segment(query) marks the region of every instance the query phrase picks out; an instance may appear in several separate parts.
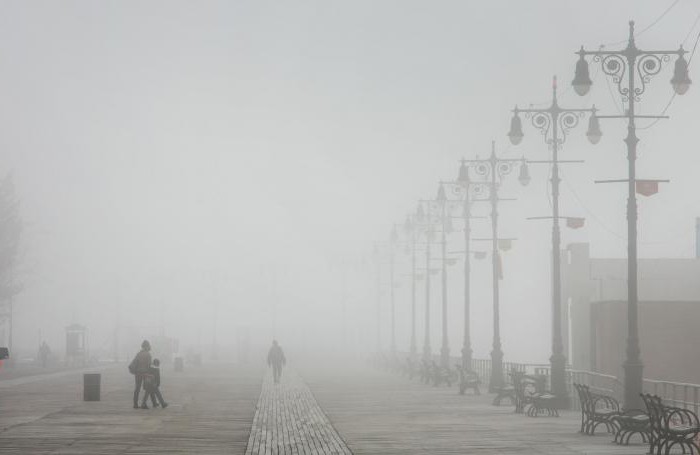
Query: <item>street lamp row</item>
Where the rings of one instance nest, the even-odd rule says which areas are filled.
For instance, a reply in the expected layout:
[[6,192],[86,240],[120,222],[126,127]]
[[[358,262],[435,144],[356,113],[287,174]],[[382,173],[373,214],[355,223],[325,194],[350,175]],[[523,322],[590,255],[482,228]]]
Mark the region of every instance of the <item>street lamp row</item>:
[[[550,358],[552,391],[561,401],[561,407],[568,406],[565,375],[566,363],[562,340],[561,219],[572,219],[560,215],[560,164],[580,163],[580,160],[561,160],[559,154],[570,130],[578,126],[584,117],[588,116],[587,139],[596,145],[602,137],[600,119],[623,118],[628,122],[627,138],[628,179],[597,182],[598,183],[626,182],[628,186],[627,218],[628,224],[628,331],[626,357],[624,364],[624,402],[627,409],[639,407],[643,366],[640,355],[638,325],[637,242],[637,213],[636,186],[641,180],[636,177],[637,138],[636,133],[636,118],[668,118],[662,115],[637,115],[635,109],[652,77],[658,74],[666,62],[675,54],[674,72],[670,82],[676,95],[685,95],[691,84],[685,52],[682,46],[675,50],[641,50],[636,45],[634,37],[634,22],[630,20],[627,47],[618,51],[601,50],[593,51],[579,50],[572,87],[578,95],[586,95],[592,86],[587,57],[600,64],[604,74],[612,78],[627,109],[620,115],[599,115],[595,105],[588,108],[564,108],[558,104],[556,76],[552,85],[552,102],[548,108],[513,108],[508,137],[513,145],[519,145],[524,138],[522,116],[538,129],[551,153],[551,160],[533,161],[500,158],[496,155],[494,142],[488,159],[461,160],[457,181],[440,182],[438,194],[434,201],[421,203],[416,213],[406,222],[406,232],[411,234],[413,280],[412,293],[411,354],[416,355],[415,250],[417,235],[424,233],[426,237],[426,278],[424,359],[430,359],[430,278],[431,248],[436,226],[440,226],[442,297],[442,332],[441,365],[447,366],[449,355],[447,324],[447,233],[451,230],[450,199],[446,196],[445,185],[459,195],[463,210],[465,253],[464,264],[464,337],[462,351],[462,367],[471,368],[470,311],[470,279],[471,203],[486,200],[491,204],[491,238],[492,250],[493,323],[492,370],[489,388],[493,392],[503,386],[503,356],[500,337],[498,218],[499,189],[503,179],[518,165],[520,169],[519,181],[526,186],[530,180],[527,163],[551,164],[552,215],[531,219],[552,219],[552,354]],[[392,352],[394,348],[394,308],[392,303]],[[482,177],[482,181],[472,181],[470,173]],[[487,193],[489,197],[480,199],[472,196]]]

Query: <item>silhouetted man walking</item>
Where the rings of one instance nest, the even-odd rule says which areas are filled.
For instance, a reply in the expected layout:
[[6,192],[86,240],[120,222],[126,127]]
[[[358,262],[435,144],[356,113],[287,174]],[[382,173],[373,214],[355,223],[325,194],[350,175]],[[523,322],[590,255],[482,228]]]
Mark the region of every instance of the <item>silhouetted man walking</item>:
[[46,368],[48,363],[49,357],[51,353],[51,351],[46,341],[43,341],[39,349],[39,358],[42,368]]
[[281,376],[282,368],[286,363],[286,359],[283,352],[281,348],[278,344],[276,340],[273,340],[273,344],[269,351],[267,360],[268,366],[273,366],[273,376],[275,384],[279,382]]

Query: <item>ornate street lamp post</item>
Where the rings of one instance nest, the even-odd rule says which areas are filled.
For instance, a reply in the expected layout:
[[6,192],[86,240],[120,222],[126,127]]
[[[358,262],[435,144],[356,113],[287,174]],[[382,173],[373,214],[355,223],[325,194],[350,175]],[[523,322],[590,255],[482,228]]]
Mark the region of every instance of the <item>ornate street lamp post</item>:
[[458,187],[462,189],[464,201],[463,207],[464,237],[465,252],[464,255],[464,319],[462,355],[462,368],[469,371],[472,371],[472,354],[470,330],[471,324],[470,318],[471,272],[470,261],[471,263],[471,217],[470,182],[468,169],[464,160],[462,160],[457,180]]
[[449,350],[448,327],[448,307],[447,284],[447,250],[446,252],[447,239],[446,235],[450,229],[450,220],[448,210],[448,203],[443,184],[440,184],[436,198],[439,214],[439,218],[441,226],[441,287],[442,309],[442,342],[440,360],[440,365],[444,368],[449,367]]
[[[388,255],[388,261],[390,309],[390,352],[393,360],[396,354],[395,331],[395,285],[396,287],[394,272],[395,251],[398,240],[398,234],[395,224],[392,228],[388,242],[375,242],[373,252],[373,256],[376,266],[376,293],[377,297],[376,308],[376,349],[379,354],[381,351],[381,306],[382,284],[381,276],[382,260],[383,254]],[[383,248],[386,248],[383,253]]]
[[470,330],[471,326],[470,318],[471,272],[471,220],[473,217],[471,214],[472,192],[479,193],[483,192],[483,184],[479,182],[472,182],[469,177],[469,169],[465,160],[461,160],[458,176],[456,180],[451,182],[444,182],[442,183],[451,186],[453,193],[461,198],[464,241],[465,246],[463,276],[464,274],[464,315],[463,342],[461,352],[462,368],[466,370],[472,370],[472,354]]
[[452,231],[451,207],[454,202],[447,199],[445,192],[444,185],[440,183],[437,194],[434,200],[421,200],[420,202],[426,206],[427,212],[426,224],[429,235],[435,234],[433,224],[440,227],[440,257],[435,259],[440,261],[441,283],[441,294],[442,312],[441,317],[442,341],[440,353],[440,366],[444,368],[449,368],[448,311],[447,266],[453,260],[447,257],[447,234]]
[[411,359],[415,359],[417,355],[416,332],[416,283],[417,279],[416,270],[416,254],[418,227],[417,225],[410,215],[405,219],[404,230],[407,237],[411,258],[411,321],[410,344],[410,355]]
[[623,366],[624,372],[624,404],[627,409],[640,408],[642,404],[640,394],[642,390],[643,366],[640,353],[638,323],[637,218],[636,186],[637,182],[636,173],[637,144],[639,140],[636,135],[636,118],[667,118],[663,116],[636,115],[635,103],[640,100],[650,79],[661,71],[664,62],[670,61],[670,55],[677,55],[674,67],[674,75],[670,81],[676,94],[682,95],[690,88],[691,81],[688,75],[688,63],[684,57],[686,52],[682,46],[675,50],[660,50],[648,51],[637,48],[634,37],[634,22],[630,20],[628,42],[624,49],[617,51],[600,50],[596,51],[587,51],[582,48],[577,52],[579,59],[576,64],[575,77],[572,83],[574,89],[580,96],[588,93],[592,84],[589,73],[588,63],[585,57],[591,55],[594,62],[599,62],[604,73],[616,83],[623,102],[628,104],[624,115],[606,116],[599,116],[599,118],[625,118],[628,122],[628,131],[626,139],[628,166],[628,179],[614,182],[626,182],[628,186],[627,218],[628,224],[628,315],[628,330],[626,356]]
[[[410,341],[410,354],[412,359],[417,359],[417,309],[416,305],[417,301],[417,283],[423,279],[423,272],[429,274],[430,270],[418,266],[417,262],[419,249],[419,244],[424,244],[418,240],[422,234],[428,235],[427,231],[430,227],[429,223],[424,211],[422,204],[419,204],[418,211],[414,214],[409,214],[406,218],[404,225],[404,229],[407,240],[406,241],[407,252],[410,256],[411,264],[411,273],[409,274],[411,278],[411,318]],[[426,294],[426,307],[429,308],[429,302],[430,292],[428,287]],[[434,259],[431,257],[426,257],[426,264],[428,264]],[[425,244],[428,249],[427,244],[433,240],[426,238]],[[427,345],[429,349],[429,330],[428,328]]]
[[527,167],[524,160],[498,158],[495,151],[495,142],[492,141],[491,156],[486,159],[465,160],[465,162],[474,164],[473,169],[477,175],[484,177],[484,183],[489,191],[489,201],[491,205],[491,213],[492,235],[491,239],[492,243],[492,276],[493,318],[493,340],[491,356],[491,371],[489,383],[489,392],[496,392],[504,386],[503,365],[503,355],[500,334],[500,308],[499,281],[501,273],[501,263],[498,248],[498,205],[499,201],[498,190],[505,176],[511,173],[516,163],[521,163],[519,179],[522,185],[527,185],[530,179]]
[[578,125],[581,117],[588,113],[590,114],[587,136],[594,145],[600,140],[601,135],[595,107],[587,109],[572,109],[560,107],[557,100],[557,88],[556,77],[554,77],[552,88],[552,104],[546,108],[537,108],[519,109],[516,105],[511,122],[511,128],[508,135],[513,145],[519,144],[523,137],[520,113],[525,114],[535,128],[539,129],[545,142],[552,151],[552,161],[528,161],[532,163],[546,163],[551,165],[552,217],[537,217],[536,219],[552,218],[552,289],[551,293],[552,303],[552,354],[550,358],[552,391],[557,397],[559,407],[568,409],[568,396],[566,382],[566,358],[563,347],[562,335],[561,266],[561,243],[559,201],[560,189],[559,164],[581,162],[559,160],[559,152],[566,139],[568,131]]
[[424,362],[431,362],[430,328],[430,295],[431,291],[430,287],[431,263],[431,246],[434,234],[431,224],[432,223],[430,215],[425,213],[422,204],[419,204],[416,214],[416,224],[425,226],[426,247],[425,252],[425,314],[424,321],[425,327],[424,331],[423,358]]
[[395,256],[395,250],[398,239],[398,236],[396,226],[394,225],[390,234],[389,247],[389,261],[390,281],[389,285],[390,289],[390,317],[391,329],[390,336],[391,334],[390,346],[392,359],[395,359],[396,355],[396,328],[395,319],[396,315],[395,306],[395,279],[394,275],[395,263],[394,264]]
[[378,244],[375,242],[372,255],[375,263],[376,271],[375,277],[376,281],[375,285],[376,299],[375,312],[376,310],[376,330],[375,334],[376,338],[375,343],[376,354],[381,353],[381,261]]

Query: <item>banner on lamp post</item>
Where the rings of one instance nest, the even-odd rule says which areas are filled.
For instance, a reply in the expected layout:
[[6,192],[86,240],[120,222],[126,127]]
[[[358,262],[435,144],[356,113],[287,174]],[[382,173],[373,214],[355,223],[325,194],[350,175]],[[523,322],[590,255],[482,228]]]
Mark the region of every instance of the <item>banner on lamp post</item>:
[[505,251],[509,251],[512,247],[512,243],[511,239],[501,239],[499,240],[498,241],[498,246],[500,250]]
[[583,227],[585,223],[585,218],[579,217],[567,217],[566,220],[566,224],[568,228],[574,229],[578,229]]
[[641,195],[648,197],[653,195],[658,192],[659,181],[653,180],[636,180],[635,184],[636,186],[636,192]]

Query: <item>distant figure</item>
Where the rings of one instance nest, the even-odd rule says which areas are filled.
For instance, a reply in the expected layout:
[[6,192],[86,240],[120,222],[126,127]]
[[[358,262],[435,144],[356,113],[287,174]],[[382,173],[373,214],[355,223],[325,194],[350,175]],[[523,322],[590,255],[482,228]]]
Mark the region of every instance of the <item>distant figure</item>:
[[282,367],[286,364],[286,359],[283,352],[281,348],[278,344],[276,340],[273,340],[273,344],[269,351],[267,359],[268,366],[273,366],[273,374],[275,384],[279,383],[282,371]]
[[38,353],[39,360],[42,367],[42,368],[46,368],[47,366],[51,351],[46,341],[43,341],[41,345],[40,346]]
[[160,401],[160,405],[164,410],[169,404],[165,402],[159,389],[160,383],[160,371],[159,367],[160,363],[159,359],[153,359],[153,365],[149,368],[149,372],[145,375],[144,382],[144,389],[146,390],[143,399],[141,408],[147,408],[147,401],[150,396],[153,408],[158,407]]
[[[140,391],[145,379],[146,374],[148,374],[151,366],[150,343],[146,340],[144,340],[141,345],[141,351],[137,353],[137,354],[129,366],[129,371],[135,375],[135,388],[133,396],[133,406],[135,409],[140,408],[138,404]],[[148,409],[144,399],[141,408]]]

